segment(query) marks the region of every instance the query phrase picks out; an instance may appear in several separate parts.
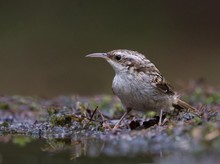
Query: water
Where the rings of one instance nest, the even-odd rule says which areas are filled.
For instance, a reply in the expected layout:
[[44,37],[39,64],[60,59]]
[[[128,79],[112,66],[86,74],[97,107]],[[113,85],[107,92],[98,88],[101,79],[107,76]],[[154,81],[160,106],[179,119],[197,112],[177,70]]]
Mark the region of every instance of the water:
[[[49,164],[64,163],[121,163],[177,163],[183,164],[200,162],[198,163],[209,163],[219,163],[219,151],[212,149],[204,151],[197,149],[197,151],[191,151],[195,148],[192,147],[188,150],[175,150],[168,147],[164,149],[157,146],[153,148],[155,146],[150,146],[145,144],[141,145],[136,143],[132,148],[128,141],[124,146],[121,142],[113,141],[113,143],[109,143],[102,140],[93,139],[89,138],[85,139],[80,139],[76,140],[72,138],[54,139],[39,139],[22,136],[11,136],[0,136],[0,164],[6,164],[10,163],[23,164],[29,163],[38,164],[45,163]],[[138,141],[142,142],[141,139]],[[130,141],[131,143],[134,141]]]
[[111,162],[118,163],[147,163],[152,162],[152,155],[141,154],[136,156],[134,156],[131,154],[124,155],[119,152],[116,154],[104,153],[103,149],[105,149],[105,143],[100,141],[79,141],[81,140],[71,142],[71,139],[53,139],[49,140],[41,139],[35,139],[22,136],[1,136],[0,139],[1,140],[0,147],[0,164],[14,163],[18,164],[23,163],[31,163],[35,164],[46,163],[50,164],[63,163],[73,163],[71,162],[80,163],[113,163]]

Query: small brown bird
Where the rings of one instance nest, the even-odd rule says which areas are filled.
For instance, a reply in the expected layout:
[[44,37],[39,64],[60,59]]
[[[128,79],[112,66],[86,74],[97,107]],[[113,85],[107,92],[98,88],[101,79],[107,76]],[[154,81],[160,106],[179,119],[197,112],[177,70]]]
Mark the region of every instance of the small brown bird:
[[179,99],[177,94],[174,91],[171,85],[167,83],[165,79],[153,63],[150,62],[145,56],[138,52],[124,49],[118,49],[120,50],[115,50],[105,53],[95,53],[87,55],[86,57],[95,57],[102,58],[106,59],[108,63],[112,66],[115,71],[115,75],[112,86],[112,89],[114,93],[121,101],[126,111],[114,128],[117,129],[124,118],[131,110],[146,111],[160,111],[160,119],[159,124],[161,124],[161,119],[163,110],[168,110],[174,107],[185,109],[197,110],[185,102]]

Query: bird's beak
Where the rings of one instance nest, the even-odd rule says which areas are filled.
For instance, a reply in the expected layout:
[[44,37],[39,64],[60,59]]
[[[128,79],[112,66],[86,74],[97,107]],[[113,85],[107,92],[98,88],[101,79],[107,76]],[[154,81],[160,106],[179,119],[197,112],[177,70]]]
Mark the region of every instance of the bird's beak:
[[107,53],[94,53],[86,55],[86,57],[92,57],[103,58],[107,58]]

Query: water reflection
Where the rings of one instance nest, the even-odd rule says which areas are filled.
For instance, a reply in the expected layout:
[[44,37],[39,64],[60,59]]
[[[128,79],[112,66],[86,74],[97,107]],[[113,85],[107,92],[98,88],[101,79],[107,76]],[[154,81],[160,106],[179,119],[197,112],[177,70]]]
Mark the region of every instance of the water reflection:
[[[115,138],[111,140],[98,139],[93,137],[87,137],[77,136],[69,138],[55,138],[41,139],[33,138],[22,136],[14,136],[9,135],[5,136],[0,136],[0,164],[5,163],[50,163],[54,164],[59,163],[69,163],[73,162],[80,163],[126,163],[163,163],[164,161],[167,163],[177,162],[180,157],[184,159],[183,161],[178,161],[181,163],[189,163],[194,162],[198,160],[202,162],[204,158],[205,159],[210,161],[210,163],[218,163],[218,155],[219,151],[214,150],[216,149],[211,149],[207,151],[192,151],[193,148],[191,144],[190,150],[185,151],[172,148],[167,145],[166,149],[164,146],[157,143],[152,140],[150,141],[145,138],[138,138],[130,140],[127,138],[120,139]],[[219,140],[217,140],[216,144],[219,145]]]
[[45,152],[49,152],[55,154],[64,151],[68,150],[68,151],[70,154],[70,160],[75,159],[82,156],[96,157],[100,155],[102,151],[104,146],[104,142],[100,140],[96,139],[84,139],[86,138],[81,139],[77,139],[77,140],[69,138],[64,138],[66,139],[47,139],[47,144],[41,149]]
[[[33,158],[39,162],[38,157],[48,161],[48,155],[52,157],[49,161],[54,161],[58,158],[63,162],[65,162],[73,160],[78,162],[82,161],[86,162],[88,158],[90,162],[95,161],[103,160],[108,163],[114,159],[119,161],[123,159],[124,162],[147,162],[152,162],[152,160],[155,155],[158,156],[157,154],[152,154],[148,152],[143,152],[138,154],[134,153],[135,152],[130,149],[130,145],[126,143],[119,144],[120,141],[113,142],[112,145],[110,142],[102,140],[95,138],[83,138],[79,137],[67,138],[62,138],[54,139],[56,138],[42,139],[36,139],[27,137],[19,136],[12,136],[10,135],[6,136],[0,136],[0,156],[2,157],[3,163],[7,163],[13,161],[17,163],[21,163],[30,159],[27,158]],[[8,152],[15,157],[14,160],[10,158]],[[140,147],[138,144],[137,146],[138,150]],[[27,157],[23,158],[25,154]],[[18,141],[20,142],[13,142]]]

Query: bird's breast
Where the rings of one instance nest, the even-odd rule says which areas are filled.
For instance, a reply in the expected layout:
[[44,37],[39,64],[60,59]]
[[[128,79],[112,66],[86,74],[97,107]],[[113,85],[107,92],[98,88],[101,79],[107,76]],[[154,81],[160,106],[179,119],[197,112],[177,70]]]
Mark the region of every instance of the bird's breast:
[[134,110],[144,111],[153,110],[159,110],[165,107],[168,107],[172,105],[170,96],[168,96],[164,95],[159,92],[155,88],[150,82],[150,80],[148,76],[141,75],[137,77],[133,74],[122,74],[120,75],[116,75],[114,78],[112,86],[113,92],[114,92],[116,96],[118,96],[125,108],[130,108]]

